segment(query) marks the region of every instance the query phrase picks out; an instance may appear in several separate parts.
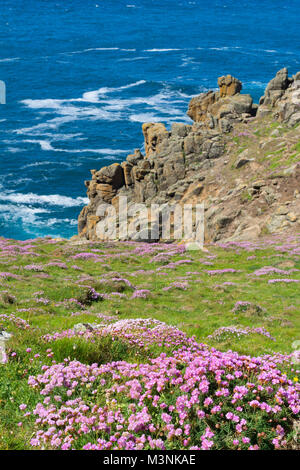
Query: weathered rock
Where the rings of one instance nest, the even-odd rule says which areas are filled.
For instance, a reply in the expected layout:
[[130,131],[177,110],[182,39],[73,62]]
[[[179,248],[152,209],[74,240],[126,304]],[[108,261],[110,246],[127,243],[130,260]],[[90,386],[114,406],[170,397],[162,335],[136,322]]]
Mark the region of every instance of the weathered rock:
[[220,118],[219,121],[219,126],[220,130],[224,133],[228,133],[232,131],[233,127],[229,119],[225,118]]
[[127,187],[132,185],[133,184],[133,180],[131,175],[131,171],[133,167],[131,164],[126,161],[124,162],[122,162],[121,167],[122,165],[124,176],[124,182],[126,186]]
[[[300,166],[297,162],[296,144],[300,140],[295,127],[290,146],[284,125],[275,133],[254,133],[266,124],[270,132],[271,119],[293,126],[300,119],[300,73],[288,79],[287,70],[283,68],[269,84],[259,106],[254,104],[250,95],[240,93],[242,86],[240,81],[231,76],[219,77],[219,91],[210,91],[191,99],[188,114],[194,121],[193,125],[174,123],[170,132],[162,123],[144,123],[143,128],[145,143],[145,157],[138,148],[121,165],[117,163],[98,170],[91,170],[91,180],[85,182],[90,203],[80,213],[78,223],[80,237],[89,240],[99,240],[97,228],[102,221],[113,222],[111,215],[97,216],[97,210],[106,202],[118,211],[120,196],[126,196],[129,205],[143,202],[148,208],[151,203],[162,204],[179,202],[180,204],[205,202],[206,234],[208,240],[214,241],[230,239],[250,239],[259,236],[262,230],[281,231],[299,226],[300,214],[299,200]],[[282,152],[283,162],[292,161],[290,168],[285,164],[276,171],[272,170],[273,159],[278,159]],[[251,136],[255,139],[233,139],[229,133],[233,130],[237,136]],[[147,236],[143,228],[140,239],[146,240]],[[246,141],[251,150],[244,150]],[[250,124],[257,111],[256,119]],[[231,171],[235,168],[241,171]]]
[[293,212],[289,212],[287,215],[287,219],[291,222],[296,222],[298,218],[296,214]]
[[144,157],[141,152],[140,149],[135,149],[134,154],[132,154],[128,155],[126,159],[128,163],[130,163],[131,165],[135,165],[139,162],[138,161],[143,159]]
[[192,99],[189,104],[189,108],[187,114],[193,121],[198,122],[204,121],[207,119],[207,115],[212,106],[216,101],[218,96],[214,91],[210,91],[193,98]]
[[249,153],[249,150],[247,149],[240,154],[238,159],[237,160],[235,164],[235,168],[238,169],[242,167],[251,161],[251,160],[253,160],[248,157]]
[[300,122],[300,112],[294,112],[296,113],[292,113],[288,120],[289,124],[289,125],[293,127],[294,126]]
[[218,78],[218,85],[220,89],[220,97],[222,98],[228,96],[232,96],[238,93],[242,90],[242,82],[235,78],[230,75],[226,75],[228,76],[223,76]]
[[288,214],[289,210],[287,206],[279,206],[276,210],[275,214],[276,213],[278,215],[284,215]]
[[161,143],[167,138],[169,134],[163,123],[144,123],[142,127],[143,132],[145,141],[145,147],[146,157],[148,158],[154,153],[158,151]]
[[172,136],[177,136],[183,138],[187,136],[190,132],[192,128],[192,126],[181,123],[173,123],[172,125],[171,132]]
[[97,178],[97,182],[111,185],[113,188],[118,189],[124,185],[124,174],[122,166],[118,163],[115,163],[109,166],[105,167],[104,167],[95,174],[96,178]]
[[288,78],[288,72],[285,67],[277,72],[276,76],[270,81],[266,88],[264,96],[261,98],[260,103],[261,104],[274,106],[275,102],[282,96],[284,92],[287,88],[290,82]]
[[253,107],[253,101],[250,95],[241,95],[242,84],[239,80],[229,75],[218,78],[218,83],[220,90],[219,92],[210,92],[199,95],[191,100],[187,114],[196,122],[202,122],[207,128],[214,129],[218,128],[222,132],[226,133],[232,131],[232,120],[240,118],[250,117],[256,113],[256,108]]
[[234,240],[245,241],[254,240],[258,238],[261,233],[261,228],[259,224],[255,224],[257,225],[252,225],[242,230],[238,230],[228,241],[236,241]]
[[287,69],[285,68],[279,71],[278,71],[275,77],[268,85],[263,96],[260,100],[260,105],[257,113],[260,118],[271,113],[278,119],[283,122],[285,122],[290,126],[294,126],[300,122],[300,113],[299,109],[300,105],[300,86],[299,73],[289,78]]
[[110,184],[101,183],[96,185],[96,189],[102,199],[107,202],[111,201],[111,199],[115,196],[116,192],[116,191],[111,184]]
[[[232,110],[231,112],[238,114],[251,113],[253,101],[251,96],[247,94],[241,95],[240,94],[232,97],[228,105],[228,109]],[[221,114],[220,112],[220,116],[221,118]],[[224,112],[224,107],[223,110]]]

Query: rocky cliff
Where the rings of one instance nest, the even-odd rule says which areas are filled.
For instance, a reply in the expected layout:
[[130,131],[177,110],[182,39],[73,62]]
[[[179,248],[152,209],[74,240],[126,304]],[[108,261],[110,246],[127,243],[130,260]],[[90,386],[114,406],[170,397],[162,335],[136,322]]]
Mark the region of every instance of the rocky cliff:
[[176,202],[181,204],[201,202],[205,203],[205,235],[207,241],[231,240],[246,240],[257,237],[261,234],[300,229],[300,72],[289,78],[287,69],[281,69],[269,83],[259,104],[254,104],[250,95],[241,93],[243,83],[229,75],[218,78],[219,91],[210,91],[191,99],[187,115],[194,121],[191,125],[174,123],[170,131],[161,123],[145,123],[142,127],[145,143],[144,155],[138,148],[122,164],[116,163],[98,170],[91,170],[92,180],[85,182],[90,203],[80,212],[78,226],[79,236],[90,240],[97,239],[96,226],[101,217],[96,215],[98,206],[104,202],[117,207],[119,196],[127,196],[129,203],[159,204]]

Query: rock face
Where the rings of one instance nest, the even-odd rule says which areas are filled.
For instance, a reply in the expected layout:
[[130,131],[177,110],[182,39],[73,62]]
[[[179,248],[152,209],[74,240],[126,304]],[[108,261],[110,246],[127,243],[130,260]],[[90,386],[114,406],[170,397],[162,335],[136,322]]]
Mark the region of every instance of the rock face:
[[187,115],[196,122],[202,123],[202,126],[213,129],[218,129],[224,132],[229,132],[232,128],[233,122],[241,118],[242,115],[250,117],[256,114],[257,107],[253,105],[253,101],[250,95],[240,94],[242,87],[242,82],[230,75],[223,76],[218,79],[219,91],[214,92],[210,91],[196,97],[191,100]]
[[[297,155],[300,129],[292,127],[300,121],[300,72],[290,79],[286,69],[281,69],[268,85],[259,105],[255,105],[250,95],[241,94],[242,83],[230,75],[218,78],[219,90],[204,93],[192,99],[189,105],[188,114],[193,121],[190,125],[174,122],[170,131],[161,123],[145,123],[142,127],[145,145],[145,156],[138,148],[120,164],[116,163],[98,170],[91,170],[92,180],[85,182],[90,203],[80,212],[78,225],[79,237],[91,240],[99,239],[97,224],[104,217],[97,215],[97,209],[104,203],[117,208],[119,196],[126,196],[129,204],[139,203],[152,204],[205,202],[206,236],[208,240],[246,239],[258,236],[262,232],[284,230],[296,227],[300,219],[300,159]],[[282,152],[283,166],[279,177],[269,167],[271,161],[278,153],[278,148]],[[261,138],[257,138],[257,131],[260,127],[268,128],[274,133]],[[287,213],[277,213],[278,206],[284,206]],[[285,159],[293,163],[286,166]]]
[[271,80],[266,89],[263,97],[261,97],[258,110],[258,116],[263,116],[269,114],[273,114],[279,121],[288,123],[291,127],[300,122],[300,72],[291,77],[288,77],[288,72],[285,67],[277,72],[276,76]]
[[225,76],[219,77],[218,81],[218,85],[220,89],[220,98],[223,98],[236,95],[237,94],[242,90],[242,82],[235,78],[230,75]]

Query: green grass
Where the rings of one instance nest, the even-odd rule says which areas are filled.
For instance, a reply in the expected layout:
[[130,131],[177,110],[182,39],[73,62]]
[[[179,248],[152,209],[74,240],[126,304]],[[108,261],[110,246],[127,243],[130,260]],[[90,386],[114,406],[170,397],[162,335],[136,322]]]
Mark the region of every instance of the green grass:
[[[276,274],[259,277],[251,275],[254,271],[264,266],[280,267],[286,265],[300,270],[300,256],[278,252],[274,247],[252,251],[209,247],[209,255],[216,255],[213,259],[207,258],[207,253],[196,251],[173,256],[167,262],[173,262],[182,259],[190,259],[192,263],[179,265],[172,269],[164,268],[166,261],[150,262],[154,255],[138,255],[134,253],[135,246],[97,243],[90,246],[73,246],[66,242],[48,244],[41,240],[34,243],[35,257],[16,255],[0,259],[0,272],[9,272],[19,275],[21,279],[1,279],[1,289],[16,297],[15,304],[1,303],[0,313],[8,315],[13,313],[29,322],[31,330],[20,330],[12,323],[0,319],[0,330],[4,328],[13,333],[13,338],[9,341],[8,353],[17,352],[16,358],[10,358],[6,365],[0,365],[0,449],[15,449],[26,448],[30,439],[33,419],[18,428],[17,423],[22,421],[22,413],[18,408],[21,403],[35,405],[39,397],[27,384],[28,376],[40,373],[42,364],[50,364],[52,359],[47,357],[47,349],[51,347],[55,360],[59,362],[68,357],[87,363],[97,362],[102,363],[119,360],[146,361],[148,356],[134,347],[130,347],[121,341],[113,341],[109,337],[90,343],[78,338],[60,340],[54,343],[47,343],[42,340],[43,335],[69,329],[78,323],[101,322],[97,314],[113,316],[117,320],[132,318],[154,318],[178,327],[189,335],[195,335],[197,340],[224,351],[229,349],[252,355],[278,352],[289,353],[293,351],[293,342],[299,338],[299,317],[300,307],[299,284],[268,284],[268,279],[281,277]],[[112,278],[116,274],[130,280],[132,284],[140,289],[149,289],[151,293],[148,299],[130,299],[133,290],[120,282],[117,290],[126,294],[128,298],[93,302],[82,311],[78,305],[57,304],[68,298],[84,300],[88,285],[95,288],[99,293],[112,293],[114,285],[101,282],[109,273]],[[263,327],[274,337],[275,341],[258,334],[253,334],[239,338],[229,336],[218,341],[207,338],[218,328],[232,325],[243,327]],[[46,264],[54,259],[67,264],[68,269],[49,266],[44,268],[44,273],[27,271],[22,268],[29,264]],[[232,312],[236,301],[246,301],[263,308],[263,312],[258,315],[246,310],[237,314]],[[104,259],[96,263],[92,260],[71,259],[75,253],[91,251],[91,249],[102,250],[94,252]],[[167,291],[162,290],[173,282],[180,282],[183,277],[188,281],[187,290],[174,289]],[[233,267],[240,272],[209,276],[206,271]],[[30,363],[26,351],[27,347],[40,356]],[[35,292],[49,301],[46,305],[36,302]],[[300,280],[300,272],[295,271],[290,277]],[[225,282],[233,282],[235,285],[221,285]],[[77,265],[81,271],[73,269],[72,265]],[[211,261],[212,265],[208,265],[204,262]],[[143,269],[147,273],[137,273]],[[168,275],[158,275],[164,271]],[[46,273],[50,277],[40,277]]]

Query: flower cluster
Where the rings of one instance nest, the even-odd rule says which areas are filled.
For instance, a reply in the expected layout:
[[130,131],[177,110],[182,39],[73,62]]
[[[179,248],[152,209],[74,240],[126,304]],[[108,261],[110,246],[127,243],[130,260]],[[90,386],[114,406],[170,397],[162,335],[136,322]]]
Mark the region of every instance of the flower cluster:
[[[29,377],[28,384],[38,391],[43,399],[32,412],[35,417],[36,431],[30,442],[32,447],[59,449],[113,450],[172,449],[259,449],[286,448],[292,422],[300,411],[300,386],[292,382],[281,370],[281,366],[288,362],[288,358],[282,355],[253,358],[230,351],[224,353],[198,344],[198,348],[184,347],[168,356],[164,353],[147,363],[133,364],[123,361],[100,365],[95,364],[89,365],[74,361],[43,367],[43,374]],[[262,425],[266,432],[259,432]]]
[[30,327],[29,323],[27,322],[23,319],[12,314],[6,315],[8,314],[0,314],[0,322],[3,321],[7,321],[12,323],[19,329],[29,329]]
[[224,269],[210,270],[206,271],[207,274],[212,275],[217,275],[229,273],[234,273],[239,272],[235,269],[231,268],[226,268]]
[[300,280],[296,279],[283,279],[279,278],[281,279],[272,279],[268,280],[269,285],[270,284],[279,283],[299,283],[300,281]]
[[44,335],[43,340],[47,342],[52,342],[66,337],[71,338],[77,336],[81,336],[88,340],[96,337],[100,338],[106,336],[110,336],[114,339],[120,340],[128,344],[147,350],[154,345],[167,348],[176,348],[184,345],[197,347],[194,338],[190,338],[183,332],[177,328],[160,321],[152,319],[128,319],[116,321],[108,325],[98,325],[94,330],[82,331],[75,329],[66,330],[52,334]]
[[242,336],[253,334],[259,334],[265,336],[270,339],[276,341],[267,330],[263,327],[252,327],[254,328],[248,327],[229,326],[225,327],[221,327],[216,330],[210,335],[207,337],[217,341],[221,341],[233,335],[238,338]]

